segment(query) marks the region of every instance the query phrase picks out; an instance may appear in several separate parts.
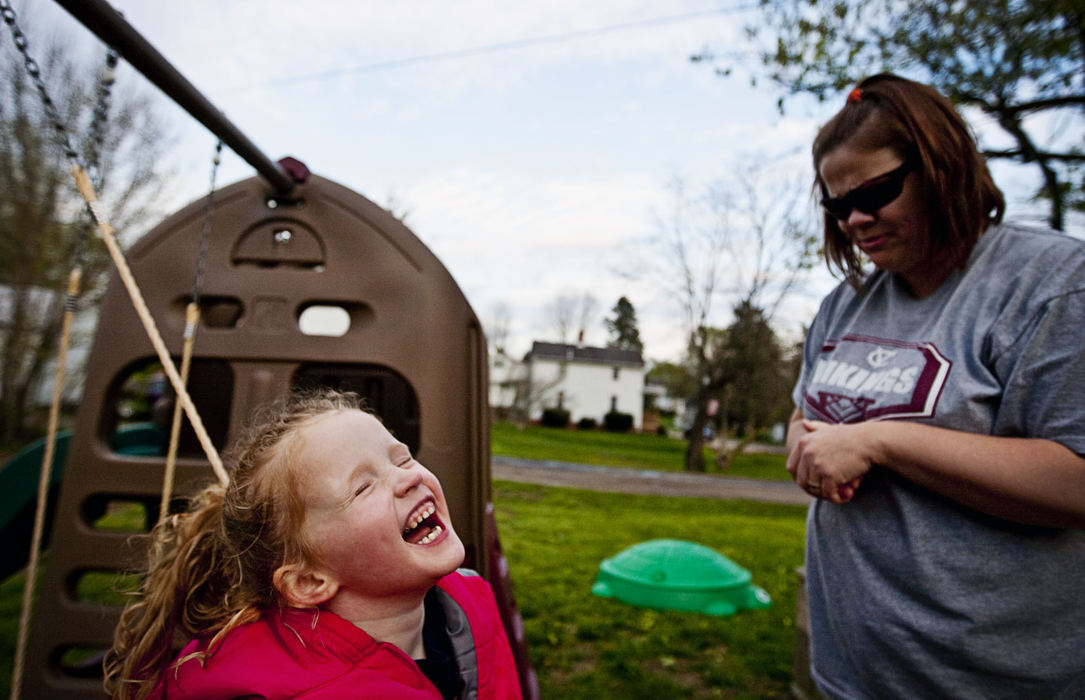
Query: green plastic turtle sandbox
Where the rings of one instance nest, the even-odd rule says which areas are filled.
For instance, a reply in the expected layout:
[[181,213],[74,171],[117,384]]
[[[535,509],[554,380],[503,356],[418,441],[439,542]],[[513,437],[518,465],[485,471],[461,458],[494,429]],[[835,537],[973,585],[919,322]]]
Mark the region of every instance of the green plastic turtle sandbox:
[[763,589],[751,584],[751,573],[715,550],[693,542],[668,539],[657,539],[636,544],[601,562],[591,593],[641,607],[699,612],[717,616],[727,616],[741,610],[766,608],[771,605],[770,597]]

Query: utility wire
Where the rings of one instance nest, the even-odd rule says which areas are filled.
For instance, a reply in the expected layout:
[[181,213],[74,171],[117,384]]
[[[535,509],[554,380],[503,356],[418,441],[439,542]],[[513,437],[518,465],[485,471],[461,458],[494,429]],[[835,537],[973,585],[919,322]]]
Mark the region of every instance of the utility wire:
[[309,74],[281,78],[263,83],[264,87],[278,86],[325,80],[345,75],[394,69],[415,64],[462,58],[524,48],[532,46],[557,43],[649,26],[678,23],[708,16],[738,13],[756,9],[760,6],[754,2],[730,7],[708,9],[681,14],[634,21],[590,29],[512,40],[481,46],[389,60]]

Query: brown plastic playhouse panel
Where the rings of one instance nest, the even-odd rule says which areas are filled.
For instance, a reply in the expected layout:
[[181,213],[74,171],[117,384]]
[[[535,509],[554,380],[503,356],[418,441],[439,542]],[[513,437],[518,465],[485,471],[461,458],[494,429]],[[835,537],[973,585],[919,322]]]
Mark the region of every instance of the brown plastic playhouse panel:
[[[201,297],[205,317],[197,336],[190,391],[216,445],[221,451],[256,406],[286,392],[292,383],[321,382],[359,391],[442,481],[456,525],[469,553],[467,564],[492,580],[505,607],[523,675],[527,660],[491,515],[485,338],[475,315],[444,265],[399,221],[363,196],[315,175],[296,189],[293,201],[278,201],[264,181],[255,177],[216,192]],[[158,456],[125,456],[109,447],[120,421],[116,408],[125,378],[156,358],[123,287],[115,276],[103,301],[55,519],[50,551],[33,618],[24,696],[53,699],[103,697],[93,651],[108,648],[120,609],[80,600],[78,583],[87,571],[125,571],[139,565],[143,536],[99,530],[94,522],[113,503],[147,503],[149,521],[156,520],[165,459]],[[206,207],[202,199],[177,212],[138,241],[127,254],[130,265],[176,363],[182,348],[186,304],[190,301]],[[175,494],[188,495],[214,477],[189,429],[178,459]],[[299,327],[300,313],[312,305],[338,307],[351,324],[342,336],[307,335]],[[73,649],[91,655],[86,669],[71,659]]]

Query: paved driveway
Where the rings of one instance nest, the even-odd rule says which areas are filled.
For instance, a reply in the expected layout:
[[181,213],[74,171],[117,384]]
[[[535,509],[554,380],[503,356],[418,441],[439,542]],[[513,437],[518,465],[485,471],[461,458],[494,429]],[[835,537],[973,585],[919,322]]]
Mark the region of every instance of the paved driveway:
[[723,499],[739,499],[800,505],[810,504],[811,497],[791,482],[781,482],[685,472],[664,472],[575,464],[563,462],[526,460],[494,455],[492,459],[492,477],[501,480],[610,492]]

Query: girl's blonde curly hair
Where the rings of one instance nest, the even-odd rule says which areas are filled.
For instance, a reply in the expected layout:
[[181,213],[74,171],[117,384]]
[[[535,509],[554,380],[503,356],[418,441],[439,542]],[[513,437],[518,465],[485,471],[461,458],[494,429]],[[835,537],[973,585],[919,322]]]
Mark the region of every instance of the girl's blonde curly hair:
[[212,637],[207,651],[177,661],[207,657],[233,628],[258,619],[263,610],[280,602],[273,584],[273,572],[286,563],[315,563],[313,548],[300,537],[303,509],[297,487],[301,470],[296,460],[298,430],[327,412],[362,408],[358,395],[323,388],[292,393],[258,411],[251,426],[226,457],[232,477],[228,486],[210,485],[192,499],[186,512],[166,517],[151,531],[148,562],[140,587],[122,613],[111,648],[104,659],[105,689],[114,699],[141,700],[151,693],[173,659],[176,638]]

